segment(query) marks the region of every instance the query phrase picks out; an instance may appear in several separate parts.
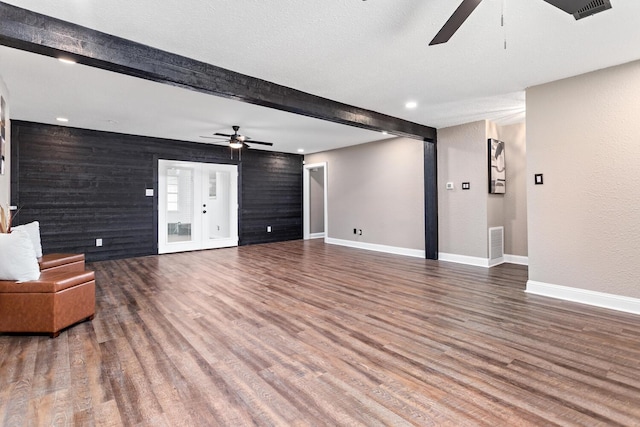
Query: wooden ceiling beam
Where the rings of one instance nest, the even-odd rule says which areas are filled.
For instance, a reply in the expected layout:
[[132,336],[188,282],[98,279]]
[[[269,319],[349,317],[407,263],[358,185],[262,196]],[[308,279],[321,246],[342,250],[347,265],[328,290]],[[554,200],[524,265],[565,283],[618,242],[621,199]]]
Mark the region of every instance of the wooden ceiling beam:
[[0,44],[14,48],[52,57],[68,57],[82,64],[106,70],[205,93],[315,118],[375,131],[386,131],[393,135],[410,137],[431,142],[436,142],[436,129],[376,112],[338,102],[232,71],[125,39],[0,2]]

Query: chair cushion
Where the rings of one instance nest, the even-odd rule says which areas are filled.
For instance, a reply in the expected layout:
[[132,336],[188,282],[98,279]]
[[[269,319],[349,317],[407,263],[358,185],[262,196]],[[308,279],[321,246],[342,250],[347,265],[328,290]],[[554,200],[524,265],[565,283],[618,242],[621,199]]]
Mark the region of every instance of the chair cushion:
[[53,293],[85,283],[95,280],[95,275],[93,271],[88,271],[78,272],[72,271],[68,272],[62,271],[53,271],[51,272],[43,272],[40,276],[38,280],[29,281],[18,283],[14,281],[0,281],[0,293]]
[[[55,268],[71,264],[78,263],[84,263],[85,259],[84,254],[52,253],[54,254],[47,254],[42,256],[39,260],[40,269],[43,270],[55,269]],[[81,269],[84,270],[84,267]]]

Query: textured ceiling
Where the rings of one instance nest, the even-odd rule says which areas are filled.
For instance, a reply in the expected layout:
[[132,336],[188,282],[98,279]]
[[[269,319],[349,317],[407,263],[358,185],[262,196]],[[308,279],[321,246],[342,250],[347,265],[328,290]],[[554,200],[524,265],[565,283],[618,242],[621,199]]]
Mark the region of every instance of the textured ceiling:
[[[158,1],[93,0],[15,1],[5,2],[323,97],[438,128],[483,119],[509,124],[524,119],[524,91],[527,87],[626,62],[640,58],[640,1],[611,0],[613,9],[579,21],[541,0],[484,0],[448,43],[432,47],[427,44],[458,5],[458,0],[329,0],[321,2],[308,0]],[[181,90],[78,66],[76,70],[61,68],[49,58],[28,59],[29,55],[2,48],[0,70],[11,92],[14,118],[43,121],[42,116],[62,115],[54,109],[66,107],[76,125],[103,129],[81,114],[99,115],[115,131],[194,140],[202,133],[219,131],[232,124],[240,124],[248,135],[261,140],[275,139],[279,151],[292,151],[303,146],[308,152],[384,138],[379,134],[241,104]],[[54,68],[55,81],[61,92],[44,101],[38,94],[51,88],[33,88]],[[99,85],[105,93],[90,87],[74,89],[74,82]],[[418,108],[409,111],[403,106],[409,99],[418,102]],[[28,66],[42,68],[25,73],[23,62],[37,61]],[[118,87],[128,88],[119,97],[111,96]],[[175,120],[158,122],[158,113]],[[315,137],[316,141],[306,147],[302,141]],[[158,112],[158,96],[165,101]],[[504,11],[505,27],[499,26]]]

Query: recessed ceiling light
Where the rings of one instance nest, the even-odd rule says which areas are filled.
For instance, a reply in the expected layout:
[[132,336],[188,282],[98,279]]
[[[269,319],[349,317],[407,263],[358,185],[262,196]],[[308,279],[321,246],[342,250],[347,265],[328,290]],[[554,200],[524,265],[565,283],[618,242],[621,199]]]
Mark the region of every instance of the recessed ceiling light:
[[57,117],[56,120],[60,122],[68,122],[69,120],[68,118],[62,117]]
[[76,61],[68,58],[58,58],[59,61],[66,64],[76,64]]
[[405,108],[409,109],[413,109],[417,108],[418,105],[417,102],[413,101],[410,101],[405,104]]
[[303,153],[305,150],[301,148],[296,151],[299,153]]

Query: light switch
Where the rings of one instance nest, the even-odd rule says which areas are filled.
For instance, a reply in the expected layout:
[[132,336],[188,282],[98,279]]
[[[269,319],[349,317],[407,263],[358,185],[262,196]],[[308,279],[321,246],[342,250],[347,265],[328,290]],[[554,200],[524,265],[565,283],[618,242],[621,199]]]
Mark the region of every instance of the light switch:
[[470,182],[463,182],[462,185],[462,190],[469,190],[470,188]]
[[543,174],[535,174],[535,185],[542,185],[543,183]]
[[452,182],[447,182],[446,185],[446,189],[449,190],[453,190],[454,188],[454,183]]
[[154,190],[151,188],[150,190],[149,188],[145,190],[145,196],[148,197],[152,197],[154,194]]

